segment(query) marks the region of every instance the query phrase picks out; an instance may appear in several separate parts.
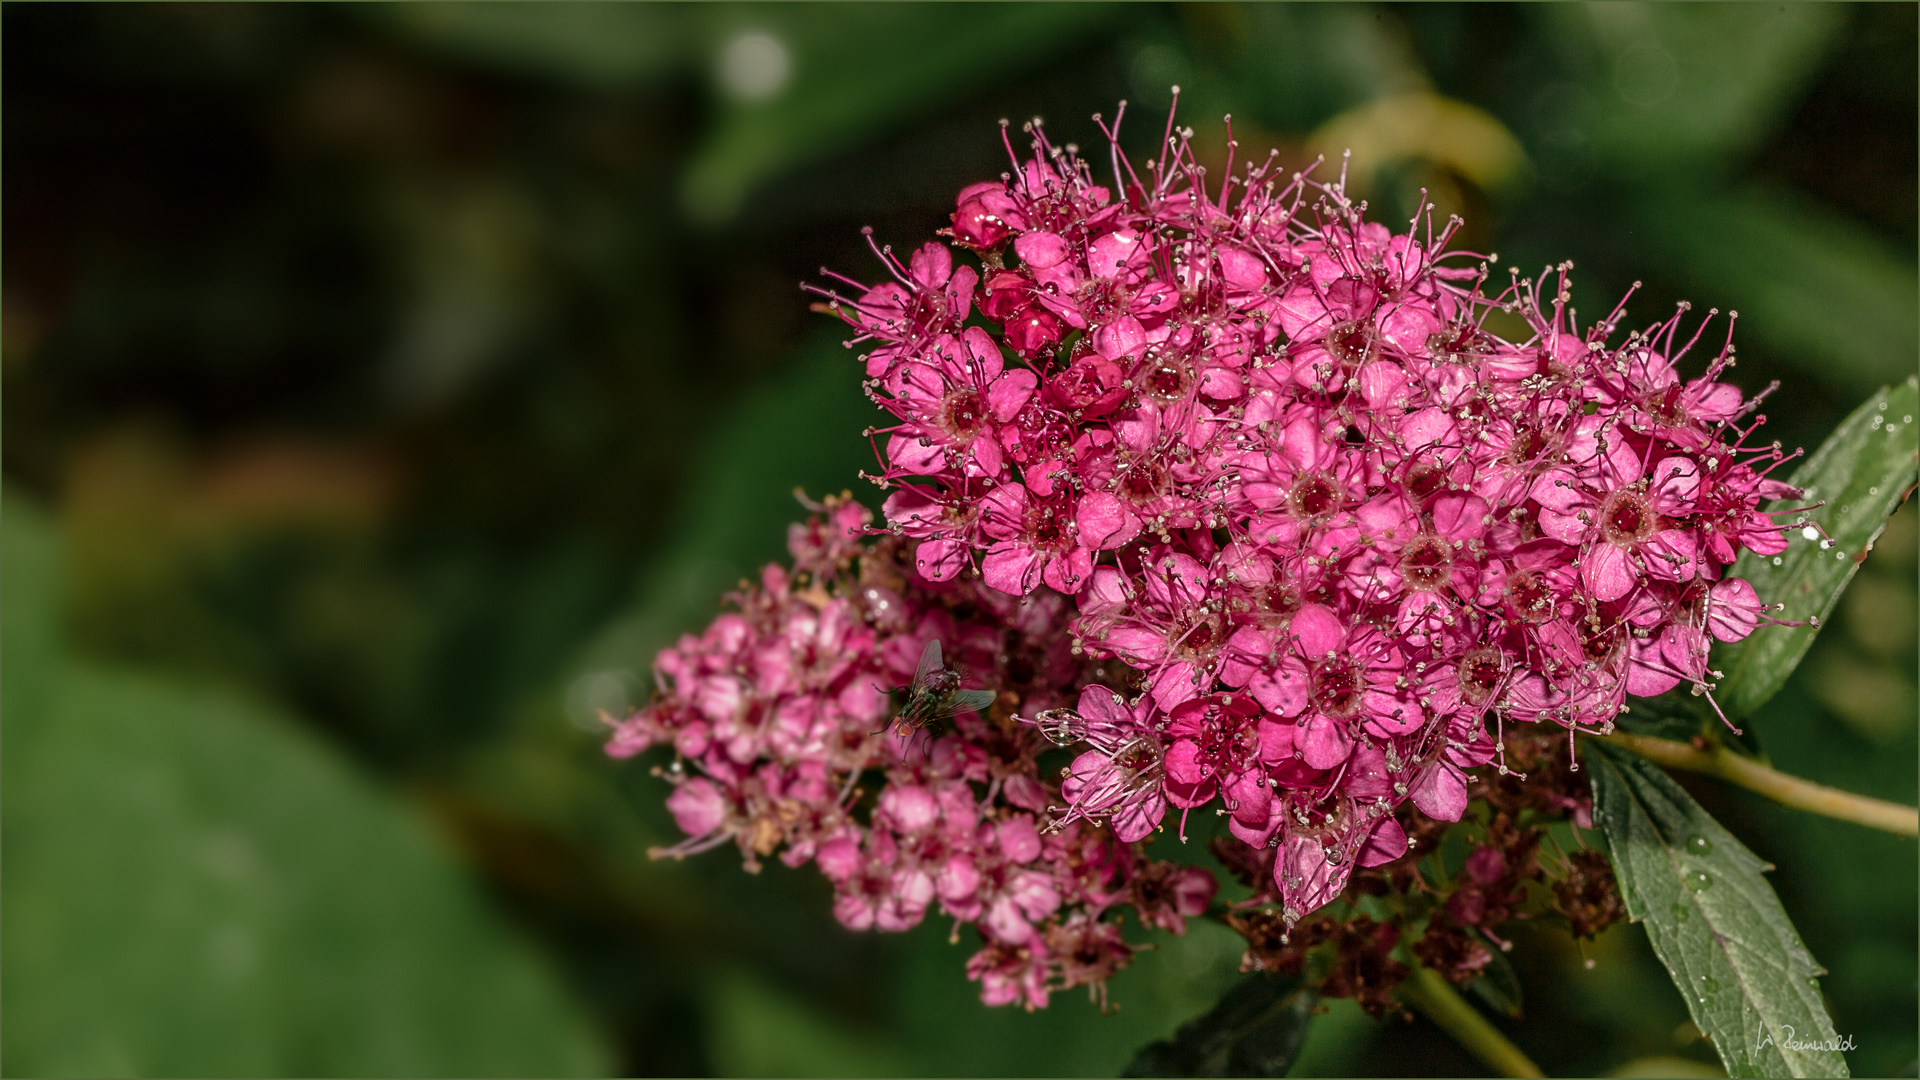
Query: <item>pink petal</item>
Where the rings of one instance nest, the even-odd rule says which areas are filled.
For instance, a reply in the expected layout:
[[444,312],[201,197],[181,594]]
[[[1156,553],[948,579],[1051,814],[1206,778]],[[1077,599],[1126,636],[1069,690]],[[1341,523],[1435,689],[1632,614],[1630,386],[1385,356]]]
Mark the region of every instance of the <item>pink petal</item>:
[[928,242],[909,256],[909,276],[925,288],[936,289],[944,285],[952,273],[952,257],[946,245],[936,242]]
[[1385,864],[1403,856],[1408,849],[1407,835],[1394,817],[1386,816],[1377,823],[1358,853],[1357,862],[1361,867],[1370,867]]
[[1457,542],[1479,538],[1485,534],[1490,509],[1485,500],[1473,495],[1445,494],[1434,500],[1432,512],[1435,529],[1444,538]]
[[968,546],[960,541],[948,539],[924,541],[915,551],[916,570],[922,577],[931,582],[948,581],[967,565]]
[[1139,320],[1129,315],[1123,316],[1097,329],[1092,336],[1096,352],[1111,359],[1117,359],[1133,356],[1149,342],[1146,332]]
[[1376,361],[1363,366],[1358,377],[1361,393],[1370,408],[1379,409],[1397,408],[1404,403],[1407,391],[1407,380],[1404,372],[1398,365],[1388,361]]
[[1707,610],[1708,627],[1718,640],[1729,643],[1742,640],[1753,632],[1764,609],[1751,585],[1743,579],[1729,578],[1712,587]]
[[1289,632],[1297,642],[1301,655],[1316,660],[1339,651],[1346,643],[1347,631],[1337,617],[1320,604],[1304,604],[1294,615],[1289,625]]
[[1107,492],[1091,492],[1081,500],[1075,515],[1079,543],[1087,548],[1102,550],[1117,547],[1134,537],[1140,529],[1139,519],[1132,514],[1121,500]]
[[1041,555],[1032,545],[1019,541],[1008,540],[994,544],[983,560],[982,569],[983,579],[989,587],[1014,595],[1026,595],[1040,584]]
[[1596,599],[1603,601],[1617,600],[1632,590],[1637,583],[1639,577],[1629,561],[1627,549],[1609,542],[1601,542],[1590,545],[1581,567],[1583,582]]
[[704,836],[719,828],[725,820],[726,800],[716,785],[703,777],[695,777],[678,786],[667,799],[666,804],[679,827],[690,836]]
[[1458,821],[1469,803],[1464,776],[1452,763],[1442,760],[1436,762],[1417,778],[1411,786],[1409,794],[1416,806],[1429,817],[1438,821]]
[[1042,580],[1050,588],[1070,595],[1078,592],[1091,576],[1093,566],[1091,553],[1085,547],[1075,547],[1049,561],[1043,569]]
[[1017,862],[1029,862],[1039,857],[1042,849],[1040,839],[1032,818],[1026,815],[1016,815],[996,825],[995,836],[1001,851],[1010,859]]
[[1663,458],[1653,466],[1653,482],[1650,492],[1654,509],[1660,513],[1678,517],[1690,511],[1701,482],[1700,466],[1690,458],[1676,455]]
[[1287,717],[1297,716],[1306,706],[1309,699],[1309,682],[1305,669],[1295,657],[1286,657],[1277,670],[1256,675],[1249,685],[1249,691],[1265,710]]
[[1303,724],[1296,735],[1302,758],[1311,766],[1318,769],[1331,769],[1346,760],[1352,748],[1352,741],[1342,724],[1316,712]]
[[1165,759],[1165,769],[1167,777],[1181,784],[1192,786],[1199,784],[1211,775],[1210,767],[1205,764],[1203,755],[1197,743],[1190,739],[1179,739],[1168,750]]
[[1069,257],[1071,250],[1066,241],[1057,234],[1043,231],[1032,231],[1024,234],[1014,241],[1014,250],[1021,261],[1036,270],[1054,267]]
[[1314,911],[1337,898],[1343,890],[1350,871],[1348,863],[1329,864],[1320,837],[1290,835],[1282,843],[1274,868],[1275,881],[1287,910],[1304,915]]
[[1017,367],[1001,373],[988,388],[986,402],[988,409],[995,419],[1003,423],[1011,422],[1031,398],[1038,385],[1038,377],[1031,369]]

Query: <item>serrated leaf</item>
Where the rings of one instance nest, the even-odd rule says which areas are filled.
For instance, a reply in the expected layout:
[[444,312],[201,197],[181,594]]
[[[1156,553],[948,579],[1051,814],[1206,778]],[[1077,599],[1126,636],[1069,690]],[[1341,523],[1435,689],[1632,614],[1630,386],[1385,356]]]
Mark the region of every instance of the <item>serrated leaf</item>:
[[1210,1012],[1181,1026],[1171,1040],[1159,1040],[1142,1048],[1122,1075],[1128,1077],[1283,1077],[1297,1058],[1318,1000],[1317,991],[1301,985],[1297,978],[1254,973],[1230,989]]
[[[1790,529],[1788,550],[1771,558],[1744,552],[1730,573],[1751,583],[1762,602],[1787,605],[1775,617],[1788,622],[1826,621],[1839,597],[1916,477],[1916,432],[1920,430],[1920,396],[1913,378],[1897,388],[1877,393],[1856,409],[1792,476],[1789,482],[1823,505],[1803,516],[1823,528],[1832,545]],[[1718,652],[1714,666],[1724,674],[1715,696],[1729,717],[1747,717],[1774,695],[1799,663],[1819,631],[1819,626],[1769,626]],[[1782,500],[1769,508],[1778,510],[1806,503]],[[1784,514],[1775,520],[1798,520]]]
[[1651,944],[1679,988],[1696,1026],[1712,1040],[1730,1076],[1848,1076],[1846,1061],[1829,1040],[1838,1041],[1815,978],[1823,972],[1799,937],[1762,871],[1770,869],[1658,768],[1631,753],[1596,740],[1586,742],[1584,757],[1591,771],[1595,821],[1607,837],[1617,880],[1630,917],[1645,924]]

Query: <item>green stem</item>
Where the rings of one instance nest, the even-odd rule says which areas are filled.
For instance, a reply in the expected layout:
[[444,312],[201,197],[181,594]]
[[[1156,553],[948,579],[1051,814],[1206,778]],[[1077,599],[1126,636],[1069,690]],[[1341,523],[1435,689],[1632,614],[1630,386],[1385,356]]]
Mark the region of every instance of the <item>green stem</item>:
[[1768,797],[1783,805],[1908,836],[1920,836],[1920,809],[1849,793],[1787,775],[1719,746],[1703,749],[1689,744],[1648,736],[1618,732],[1603,737],[1667,768],[1684,770],[1714,776]]
[[1445,978],[1429,968],[1417,967],[1396,991],[1404,1002],[1424,1015],[1502,1077],[1544,1077],[1544,1073],[1479,1012],[1463,999]]

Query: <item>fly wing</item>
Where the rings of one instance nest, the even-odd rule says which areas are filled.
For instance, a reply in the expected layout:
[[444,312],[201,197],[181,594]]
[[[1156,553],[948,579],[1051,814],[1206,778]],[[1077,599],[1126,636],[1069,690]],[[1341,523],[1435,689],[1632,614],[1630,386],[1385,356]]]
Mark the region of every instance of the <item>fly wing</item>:
[[947,711],[951,713],[974,712],[983,711],[996,700],[998,695],[994,691],[982,689],[956,691],[950,699],[950,707]]
[[924,687],[931,678],[944,668],[940,641],[936,638],[929,641],[925,646],[917,667],[913,682],[914,687]]

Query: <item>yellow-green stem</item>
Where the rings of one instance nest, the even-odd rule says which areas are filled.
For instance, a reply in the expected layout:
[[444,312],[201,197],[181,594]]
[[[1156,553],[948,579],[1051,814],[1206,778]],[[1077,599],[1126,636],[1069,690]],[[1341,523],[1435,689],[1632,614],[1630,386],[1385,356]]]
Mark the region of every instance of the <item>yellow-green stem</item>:
[[1429,968],[1417,967],[1396,991],[1403,1001],[1445,1031],[1478,1059],[1505,1077],[1544,1077],[1544,1073],[1477,1010],[1464,999],[1444,977]]
[[1920,836],[1920,809],[1849,793],[1793,777],[1718,746],[1703,749],[1689,744],[1655,737],[1618,732],[1603,737],[1662,766],[1714,776],[1758,793],[1787,806],[1908,836]]

